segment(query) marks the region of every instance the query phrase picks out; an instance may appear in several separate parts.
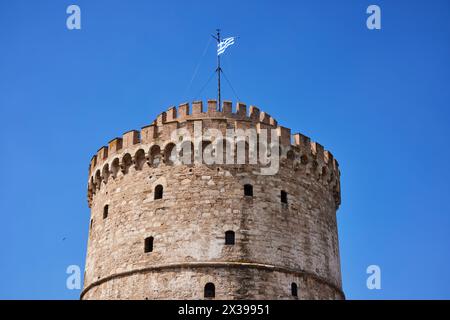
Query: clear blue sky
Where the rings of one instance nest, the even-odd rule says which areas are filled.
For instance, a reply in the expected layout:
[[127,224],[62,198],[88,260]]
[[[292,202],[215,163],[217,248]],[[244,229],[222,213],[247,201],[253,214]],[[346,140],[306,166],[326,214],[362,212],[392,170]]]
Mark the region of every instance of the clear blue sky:
[[[450,167],[448,163],[450,158],[450,2],[446,0],[420,1],[335,1],[151,1],[50,0],[44,1],[0,1],[0,109],[1,113],[0,246],[0,298],[77,299],[80,292],[65,289],[66,267],[71,264],[84,265],[89,219],[86,197],[87,168],[91,157],[99,147],[126,131],[148,125],[164,108],[197,98],[215,98],[215,83],[211,82],[200,95],[196,96],[214,68],[216,58],[212,42],[202,60],[202,55],[212,33],[219,25],[226,36],[241,37],[224,55],[224,69],[241,101],[258,106],[294,132],[302,132],[331,150],[340,163],[342,175],[342,204],[338,212],[341,258],[344,290],[348,299],[409,298],[450,298]],[[370,32],[365,25],[367,5],[376,3],[382,8],[382,30]],[[372,264],[380,265],[382,272],[382,290],[372,292],[366,288],[366,267]],[[69,31],[66,27],[66,7],[74,2],[82,9],[82,30]],[[224,83],[224,98],[236,101],[236,96]],[[202,61],[196,79],[188,86],[198,61]]]

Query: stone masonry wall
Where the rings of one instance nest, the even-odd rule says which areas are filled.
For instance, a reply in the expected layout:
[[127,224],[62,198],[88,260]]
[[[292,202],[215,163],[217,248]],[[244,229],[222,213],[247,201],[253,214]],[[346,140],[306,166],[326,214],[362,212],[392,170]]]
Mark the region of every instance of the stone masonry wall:
[[[336,213],[340,201],[339,172],[336,160],[318,144],[310,142],[308,138],[297,134],[291,146],[290,132],[283,142],[281,168],[276,175],[263,176],[253,173],[258,169],[257,165],[173,165],[164,152],[171,131],[182,126],[192,130],[189,112],[183,105],[179,109],[179,116],[173,111],[168,123],[167,114],[159,117],[153,124],[153,133],[145,137],[147,126],[138,134],[135,130],[125,134],[123,138],[113,140],[108,147],[101,148],[91,163],[89,171],[88,199],[91,207],[91,220],[82,299],[203,299],[203,288],[208,281],[215,284],[217,299],[292,299],[290,286],[293,281],[298,285],[298,299],[343,299],[340,268]],[[222,115],[213,108],[214,103],[209,101],[209,112],[196,114],[192,121],[202,121],[205,128],[214,127],[222,130],[241,121],[249,127],[261,125],[267,116],[257,117],[242,113]],[[225,233],[228,229],[235,232],[235,245],[225,245]],[[152,252],[144,252],[144,238],[154,237]],[[157,185],[163,185],[163,198],[154,200],[154,190]],[[244,184],[253,184],[253,197],[244,196]],[[288,204],[282,204],[280,197],[281,189],[288,193]],[[267,127],[280,128],[270,116]],[[152,151],[156,144],[161,150],[157,158]],[[103,218],[104,205],[108,205],[108,216]],[[119,163],[119,172],[113,172],[114,164]]]

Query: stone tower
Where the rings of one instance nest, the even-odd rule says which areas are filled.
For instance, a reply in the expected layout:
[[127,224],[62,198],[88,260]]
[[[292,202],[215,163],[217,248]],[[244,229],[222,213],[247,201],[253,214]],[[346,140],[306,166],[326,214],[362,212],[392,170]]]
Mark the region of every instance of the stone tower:
[[[274,118],[255,107],[238,103],[234,112],[231,102],[225,101],[219,110],[215,100],[209,100],[205,111],[201,102],[173,107],[161,114],[148,126],[124,133],[122,137],[113,139],[93,156],[89,167],[88,200],[91,216],[82,299],[345,299],[342,291],[336,213],[340,203],[340,174],[337,162],[328,151],[302,134],[291,135],[290,129],[278,125]],[[193,152],[194,164],[176,163],[177,157],[185,155],[175,145],[174,138],[181,143],[197,144],[173,133],[181,129],[193,136],[196,124],[204,130],[215,128],[225,136],[226,129],[255,129],[259,137],[262,130],[271,129],[278,137],[280,154],[279,169],[275,174],[264,175],[258,174],[261,164],[250,164],[249,154],[255,150],[245,143],[245,164],[211,164],[195,162],[199,152]],[[217,137],[211,136],[201,140],[204,153]],[[214,146],[209,151],[218,153]]]

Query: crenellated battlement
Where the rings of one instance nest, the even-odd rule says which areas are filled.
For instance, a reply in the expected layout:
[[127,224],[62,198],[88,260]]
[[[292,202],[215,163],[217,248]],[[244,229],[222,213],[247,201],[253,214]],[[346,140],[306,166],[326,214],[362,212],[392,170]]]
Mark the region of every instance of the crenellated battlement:
[[[138,130],[132,130],[124,133],[122,137],[117,137],[111,140],[107,146],[103,146],[98,150],[97,154],[92,157],[91,161],[89,175],[98,162],[101,163],[110,155],[137,144],[149,144],[159,139],[170,138],[166,135],[173,129],[177,129],[188,122],[203,120],[223,121],[235,129],[245,129],[252,125],[258,125],[259,128],[278,128],[277,121],[268,114],[260,111],[258,107],[250,105],[248,112],[247,107],[244,103],[238,102],[234,113],[231,101],[224,101],[219,112],[216,100],[208,100],[205,109],[202,101],[194,101],[191,108],[188,103],[179,104],[178,108],[173,106],[169,107],[168,110],[159,114],[154,121]],[[290,140],[290,130],[279,126],[282,137],[284,141]],[[208,127],[207,123],[204,127]]]
[[292,135],[290,129],[278,125],[277,121],[268,114],[253,106],[247,107],[244,103],[238,102],[234,112],[230,101],[224,101],[220,112],[214,99],[208,101],[205,109],[201,101],[194,101],[191,107],[188,103],[180,104],[178,108],[172,107],[158,115],[152,123],[141,128],[141,130],[132,130],[125,132],[122,136],[112,139],[107,146],[102,146],[92,158],[89,167],[88,198],[89,206],[96,191],[111,178],[126,174],[131,170],[141,170],[145,164],[149,166],[173,165],[169,158],[173,148],[173,142],[170,137],[174,131],[182,128],[193,134],[194,123],[201,122],[203,130],[214,128],[220,131],[224,136],[227,129],[244,129],[255,128],[258,133],[263,129],[275,129],[280,143],[280,153],[281,167],[291,166],[294,172],[310,175],[332,189],[337,207],[340,203],[339,168],[338,163],[330,152],[317,142],[312,142],[310,138],[299,133]]
[[90,162],[87,198],[91,210],[88,247],[82,299],[121,298],[140,299],[187,299],[212,298],[206,289],[215,286],[214,298],[225,299],[344,299],[341,283],[336,213],[341,201],[339,166],[333,155],[320,144],[299,133],[291,134],[291,129],[282,126],[272,117],[255,106],[225,101],[219,108],[215,99],[182,104],[177,107],[171,106],[139,130],[130,130],[111,140],[93,155]]

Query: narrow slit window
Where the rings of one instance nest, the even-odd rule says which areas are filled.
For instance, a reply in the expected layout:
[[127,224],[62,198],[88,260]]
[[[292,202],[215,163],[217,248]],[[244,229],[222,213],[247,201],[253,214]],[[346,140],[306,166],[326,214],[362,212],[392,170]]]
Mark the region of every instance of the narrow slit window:
[[298,287],[296,283],[294,281],[291,285],[291,295],[295,297],[298,297]]
[[153,237],[149,237],[145,239],[145,243],[144,250],[145,253],[152,252],[153,250]]
[[103,219],[106,219],[108,217],[109,211],[109,205],[105,205],[103,209]]
[[281,203],[286,204],[288,203],[288,196],[286,191],[282,190],[281,193]]

